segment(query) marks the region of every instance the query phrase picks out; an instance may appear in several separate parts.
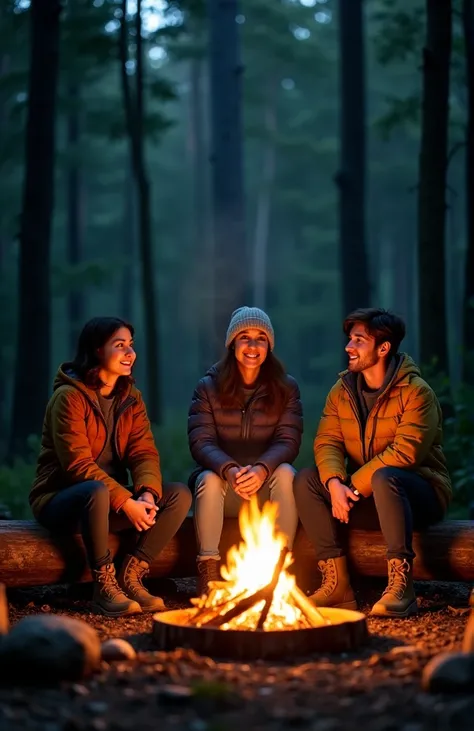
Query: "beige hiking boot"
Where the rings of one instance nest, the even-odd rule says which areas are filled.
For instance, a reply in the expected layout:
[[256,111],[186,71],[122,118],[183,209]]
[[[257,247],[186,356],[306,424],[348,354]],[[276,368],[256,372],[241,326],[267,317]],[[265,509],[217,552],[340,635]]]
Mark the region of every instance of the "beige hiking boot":
[[127,555],[124,560],[119,573],[118,580],[119,585],[131,599],[138,603],[143,611],[152,611],[156,612],[165,610],[166,606],[161,598],[153,595],[145,588],[142,582],[149,571],[149,564],[131,555]]
[[197,561],[198,581],[198,595],[199,597],[209,593],[208,584],[209,581],[218,581],[220,578],[219,560],[210,558],[211,559],[199,560]]
[[351,588],[346,558],[345,556],[318,561],[318,567],[321,572],[323,577],[321,587],[308,598],[316,607],[330,607],[357,610],[357,605],[352,587]]
[[419,611],[413,585],[412,562],[405,559],[392,558],[388,562],[388,584],[381,598],[373,607],[370,614],[375,616],[398,617],[406,617]]
[[122,591],[117,582],[114,564],[107,564],[97,570],[93,570],[94,585],[92,601],[92,606],[94,610],[104,615],[111,617],[117,617],[140,613],[141,609],[140,605],[131,599]]

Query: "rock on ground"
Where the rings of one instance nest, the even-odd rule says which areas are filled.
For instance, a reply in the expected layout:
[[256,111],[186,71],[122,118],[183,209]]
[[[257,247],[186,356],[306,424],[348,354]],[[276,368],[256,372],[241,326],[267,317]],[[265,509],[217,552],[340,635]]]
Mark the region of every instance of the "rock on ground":
[[453,652],[451,653],[442,653],[433,657],[424,669],[422,679],[422,685],[424,689],[436,693],[468,693],[474,691],[474,654],[470,653]]
[[100,666],[101,648],[99,637],[95,629],[78,618],[45,614],[41,615],[25,617],[15,625],[9,634],[4,637],[0,646],[0,680],[5,683],[48,684],[66,680],[77,680],[87,677]]

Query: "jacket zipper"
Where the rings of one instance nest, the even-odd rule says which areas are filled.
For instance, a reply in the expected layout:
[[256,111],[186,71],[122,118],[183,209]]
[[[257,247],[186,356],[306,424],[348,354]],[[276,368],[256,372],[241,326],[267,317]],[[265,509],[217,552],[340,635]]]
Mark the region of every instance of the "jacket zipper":
[[241,435],[242,439],[247,439],[249,436],[250,427],[249,408],[252,403],[259,398],[263,397],[267,392],[258,393],[258,389],[247,403],[241,410],[242,416],[242,422]]
[[[372,449],[375,436],[377,418],[382,403],[386,398],[389,390],[394,384],[388,384],[385,390],[378,398],[372,410],[373,412],[373,425],[366,459],[365,442],[365,433],[363,436],[362,422],[361,422],[358,408],[356,400],[349,386],[348,386],[342,381],[350,398],[354,411],[358,419],[363,450],[364,464],[372,458]],[[369,418],[366,423],[366,427],[365,431],[367,431],[367,426]]]
[[345,384],[344,380],[342,380],[343,385],[345,389],[349,396],[350,401],[359,426],[360,438],[362,449],[363,463],[365,464],[367,460],[366,457],[364,432],[357,402],[349,386]]

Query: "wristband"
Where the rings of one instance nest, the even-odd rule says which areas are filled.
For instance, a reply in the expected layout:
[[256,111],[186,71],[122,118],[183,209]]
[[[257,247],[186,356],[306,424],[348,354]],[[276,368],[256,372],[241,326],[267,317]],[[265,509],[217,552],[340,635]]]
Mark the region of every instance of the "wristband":
[[359,497],[363,497],[359,490],[353,487],[352,484],[349,484],[348,486],[351,491],[354,495],[355,496]]

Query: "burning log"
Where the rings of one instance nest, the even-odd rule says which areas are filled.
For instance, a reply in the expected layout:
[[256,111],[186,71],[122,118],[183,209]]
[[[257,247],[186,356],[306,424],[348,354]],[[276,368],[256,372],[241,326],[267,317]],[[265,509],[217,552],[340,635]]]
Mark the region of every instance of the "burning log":
[[291,590],[291,598],[295,604],[300,610],[309,623],[310,627],[318,627],[324,624],[328,625],[331,624],[330,620],[324,617],[318,609],[313,605],[299,588],[295,585]]
[[247,611],[263,600],[265,600],[265,605],[262,611],[257,628],[261,629],[260,623],[261,617],[265,611],[264,622],[267,617],[273,598],[274,592],[280,576],[288,551],[286,547],[281,550],[279,559],[274,571],[271,582],[266,586],[249,596],[243,598],[233,607],[223,614],[219,614],[203,624],[203,626],[207,626],[218,627],[229,622],[233,619]]
[[[208,620],[201,623],[201,626],[208,627],[219,627],[227,623],[252,608],[259,602],[267,598],[267,589],[266,587],[249,596],[242,598],[235,606],[228,610],[223,614],[215,614]],[[226,603],[228,606],[229,602]]]
[[228,608],[230,604],[237,602],[244,598],[246,592],[241,592],[231,599],[233,600],[226,599],[220,603],[215,601],[215,596],[214,592],[218,592],[215,589],[210,592],[209,596],[205,598],[203,605],[199,607],[197,612],[192,618],[192,624],[199,626],[203,626],[210,620]]
[[273,602],[274,592],[280,577],[288,552],[288,548],[286,546],[281,550],[279,559],[274,571],[271,582],[267,587],[267,595],[266,600],[257,624],[257,629],[262,629],[267,618],[272,602]]

